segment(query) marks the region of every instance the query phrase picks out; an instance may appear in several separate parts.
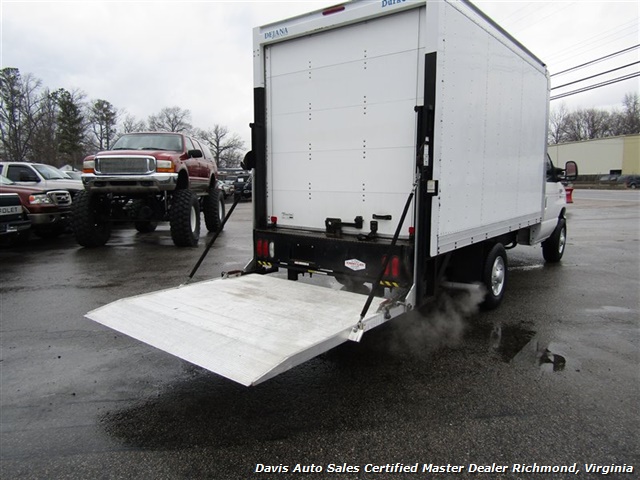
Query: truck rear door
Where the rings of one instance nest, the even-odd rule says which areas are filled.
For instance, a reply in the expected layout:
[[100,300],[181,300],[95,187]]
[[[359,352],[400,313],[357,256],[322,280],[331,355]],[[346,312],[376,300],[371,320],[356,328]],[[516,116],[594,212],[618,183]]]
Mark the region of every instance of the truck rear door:
[[421,7],[267,45],[264,50],[267,122],[267,214],[278,218],[278,226],[324,231],[326,218],[339,218],[351,223],[356,216],[363,216],[366,226],[373,217],[388,219],[379,221],[379,235],[392,235],[414,181],[416,131],[414,106],[422,104],[424,65],[423,35],[425,10]]

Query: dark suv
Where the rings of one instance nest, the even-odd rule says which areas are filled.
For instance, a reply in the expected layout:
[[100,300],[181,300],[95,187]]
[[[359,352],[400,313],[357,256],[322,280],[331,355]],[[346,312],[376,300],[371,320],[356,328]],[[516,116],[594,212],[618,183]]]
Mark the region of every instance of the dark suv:
[[220,228],[224,215],[224,202],[218,188],[216,164],[211,153],[205,144],[197,139],[180,133],[163,132],[126,133],[118,139],[111,149],[84,158],[82,179],[85,189],[74,203],[72,224],[77,241],[83,246],[92,247],[104,245],[110,237],[112,221],[133,221],[137,230],[144,233],[154,231],[159,221],[169,221],[172,239],[176,246],[196,246],[199,240],[200,228],[200,211],[204,213],[205,224],[209,231],[216,231]]

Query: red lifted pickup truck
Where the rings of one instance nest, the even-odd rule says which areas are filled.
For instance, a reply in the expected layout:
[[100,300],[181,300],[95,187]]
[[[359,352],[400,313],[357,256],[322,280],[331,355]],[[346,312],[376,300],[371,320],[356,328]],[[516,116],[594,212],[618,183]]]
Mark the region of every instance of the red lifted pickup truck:
[[197,246],[200,233],[200,212],[204,214],[205,223],[208,231],[218,231],[224,218],[224,201],[217,185],[217,169],[215,161],[206,145],[195,138],[180,133],[162,132],[126,133],[118,139],[111,149],[86,157],[84,161],[82,178],[85,188],[74,201],[72,223],[77,242],[86,247],[102,246],[110,239],[112,221],[133,221],[137,230],[143,233],[154,231],[159,221],[169,221],[172,239],[176,246]]

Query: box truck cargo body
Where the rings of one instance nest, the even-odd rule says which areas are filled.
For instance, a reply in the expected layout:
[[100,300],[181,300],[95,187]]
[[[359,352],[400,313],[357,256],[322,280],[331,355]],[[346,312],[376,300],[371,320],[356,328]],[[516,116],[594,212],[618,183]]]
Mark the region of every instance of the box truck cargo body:
[[[254,257],[239,277],[205,282],[209,298],[201,302],[197,293],[183,307],[156,309],[153,325],[192,331],[175,343],[150,333],[144,311],[166,293],[127,299],[91,312],[88,317],[247,385],[258,383],[349,339],[359,340],[363,332],[430,300],[442,285],[479,283],[486,287],[485,306],[495,308],[502,300],[507,280],[507,247],[542,243],[545,259],[559,262],[566,244],[565,193],[559,177],[563,172],[553,166],[546,154],[549,79],[544,63],[467,1],[356,1],[254,29],[254,119],[252,126],[252,148],[243,165],[253,171]],[[329,275],[348,288],[341,292],[294,281],[301,275]],[[238,334],[236,320],[221,310],[252,311],[251,325]],[[371,288],[368,296],[350,290],[363,284]],[[286,269],[288,281],[268,274]],[[134,328],[128,311],[134,303],[137,312]],[[203,289],[202,283],[182,289]]]

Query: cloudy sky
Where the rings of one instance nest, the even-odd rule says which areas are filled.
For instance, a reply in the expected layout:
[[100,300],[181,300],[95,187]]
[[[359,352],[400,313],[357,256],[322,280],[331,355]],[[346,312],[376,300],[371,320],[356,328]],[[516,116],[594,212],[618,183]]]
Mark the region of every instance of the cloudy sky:
[[[177,106],[191,111],[194,126],[206,129],[216,124],[226,125],[249,143],[249,123],[252,119],[252,28],[261,25],[335,4],[336,0],[320,1],[126,1],[104,0],[56,1],[1,0],[0,67],[18,67],[22,74],[31,73],[49,89],[82,90],[88,99],[106,99],[120,110],[144,120],[164,107]],[[636,0],[596,2],[588,1],[489,1],[477,0],[476,4],[545,62],[552,74],[640,44],[639,23],[639,4]],[[551,102],[553,108],[564,102],[568,108],[619,108],[625,92],[640,92],[640,77]],[[576,71],[552,77],[554,87],[639,61],[640,49],[636,49]],[[640,71],[638,64],[551,92],[557,94]]]

